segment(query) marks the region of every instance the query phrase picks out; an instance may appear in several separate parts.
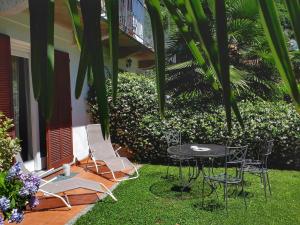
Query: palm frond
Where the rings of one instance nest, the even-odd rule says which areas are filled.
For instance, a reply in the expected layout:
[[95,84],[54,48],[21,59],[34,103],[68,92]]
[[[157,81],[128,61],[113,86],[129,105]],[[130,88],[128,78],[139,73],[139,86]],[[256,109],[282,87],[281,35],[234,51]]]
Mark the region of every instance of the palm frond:
[[195,63],[191,60],[189,60],[187,61],[175,64],[173,64],[167,67],[166,70],[166,71],[170,72],[180,70],[187,68],[191,68],[194,64]]
[[285,0],[285,3],[287,7],[290,17],[292,26],[295,34],[295,37],[297,41],[298,45],[300,45],[300,1],[298,0],[289,1],[291,0]]
[[277,10],[274,2],[266,0],[258,0],[259,4],[259,10],[263,26],[266,33],[267,37],[276,65],[283,80],[286,84],[289,89],[289,93],[293,98],[297,109],[300,114],[300,94],[299,90],[295,76],[293,72],[286,45],[283,33],[278,16]]
[[73,31],[77,46],[79,50],[81,50],[83,30],[80,18],[79,12],[77,6],[77,0],[65,0],[65,3],[68,9],[69,14],[70,16],[73,29]]
[[93,86],[96,92],[97,102],[99,109],[99,118],[104,138],[109,137],[109,115],[107,94],[106,85],[106,79],[104,71],[104,65],[103,52],[101,38],[101,30],[99,26],[100,22],[100,16],[101,8],[100,1],[96,0],[81,0],[80,2],[81,8],[84,27],[83,39],[84,41],[83,46],[87,48],[88,56],[90,60],[91,66],[93,73],[93,80],[94,78]]
[[161,13],[160,5],[160,1],[158,0],[148,0],[144,3],[146,3],[151,22],[153,36],[155,52],[156,72],[157,94],[158,94],[159,106],[161,116],[164,116],[165,100],[165,57],[164,36],[163,27]]
[[118,63],[119,55],[118,57],[119,41],[119,0],[106,0],[105,3],[107,13],[108,17],[109,29],[109,39],[110,53],[110,57],[112,68],[112,90],[113,102],[115,103],[117,95],[118,78],[118,74],[119,70],[118,67]]
[[29,0],[30,24],[31,52],[31,62],[32,80],[34,96],[38,101],[41,107],[42,113],[48,121],[51,117],[53,108],[54,100],[53,94],[54,92],[54,0]]
[[225,9],[225,2],[223,1],[219,1],[217,0],[215,3],[216,25],[216,29],[217,43],[219,52],[218,57],[219,55],[220,70],[222,81],[223,99],[225,107],[226,114],[229,133],[231,132],[232,123],[231,112],[231,94],[232,96],[230,83],[229,62],[228,37],[227,32],[227,21]]

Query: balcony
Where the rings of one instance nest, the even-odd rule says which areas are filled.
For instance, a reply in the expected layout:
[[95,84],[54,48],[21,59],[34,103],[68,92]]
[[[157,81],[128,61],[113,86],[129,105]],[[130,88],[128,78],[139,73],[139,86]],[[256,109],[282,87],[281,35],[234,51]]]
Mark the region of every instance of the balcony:
[[[152,35],[150,18],[144,4],[144,0],[120,0],[119,5],[119,21],[120,29],[127,34],[148,48],[153,49],[153,42]],[[101,17],[107,20],[107,15],[105,5],[105,1],[101,0],[102,8]]]
[[[144,0],[119,0],[119,22],[120,26],[119,45],[119,59],[131,61],[131,59],[135,59],[137,62],[137,69],[144,70],[151,68],[155,65],[155,60],[153,46],[151,25],[150,18],[144,4]],[[72,30],[72,25],[69,16],[68,10],[63,0],[56,0],[55,9],[55,19],[57,24],[69,30]],[[109,33],[108,29],[107,16],[105,8],[105,1],[101,0],[102,7],[101,18],[101,26],[102,40],[104,45],[109,46]]]

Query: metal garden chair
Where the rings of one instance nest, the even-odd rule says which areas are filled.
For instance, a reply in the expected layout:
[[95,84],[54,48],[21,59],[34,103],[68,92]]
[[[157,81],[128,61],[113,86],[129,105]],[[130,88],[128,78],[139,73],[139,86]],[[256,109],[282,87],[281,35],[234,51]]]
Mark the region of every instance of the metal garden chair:
[[[182,165],[184,162],[185,161],[188,163],[189,167],[189,174],[190,172],[190,168],[189,161],[193,158],[181,155],[172,155],[168,153],[168,158],[169,158],[168,162],[166,178],[169,178],[169,171],[170,163],[175,164],[179,163],[179,179],[183,180]],[[167,143],[168,148],[172,146],[179,145],[183,144],[182,143],[181,136],[181,132],[179,131],[170,130],[164,134],[164,137]]]
[[[215,172],[209,172],[213,169],[208,167],[208,174],[203,171],[204,175],[203,175],[202,198],[202,206],[204,206],[204,188],[205,182],[209,183],[211,187],[215,187],[216,184],[223,185],[224,192],[225,208],[227,212],[228,206],[228,185],[235,185],[235,187],[241,186],[245,207],[247,207],[245,194],[244,189],[244,178],[243,169],[248,147],[246,146],[242,146],[240,147],[226,147],[225,154],[224,173],[218,174],[213,173]],[[235,172],[228,170],[229,166],[235,168]],[[213,189],[216,191],[216,188]]]
[[259,176],[264,188],[265,197],[267,197],[267,185],[269,190],[270,195],[272,195],[271,188],[268,171],[268,159],[271,154],[273,150],[274,145],[274,141],[272,140],[268,140],[270,141],[265,141],[265,143],[263,144],[259,154],[258,153],[257,159],[247,159],[244,165],[243,169],[243,173],[248,173]]

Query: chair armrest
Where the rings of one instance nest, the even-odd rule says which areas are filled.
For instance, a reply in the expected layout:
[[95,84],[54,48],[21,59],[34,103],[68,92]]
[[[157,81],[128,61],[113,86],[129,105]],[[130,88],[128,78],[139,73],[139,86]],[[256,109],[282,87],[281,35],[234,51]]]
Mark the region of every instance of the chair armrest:
[[121,147],[117,148],[116,150],[114,150],[117,156],[120,157],[119,153],[117,152],[119,151],[123,148]]
[[263,165],[263,162],[260,160],[246,160],[245,164],[247,165],[251,165],[258,166]]
[[54,168],[52,168],[38,175],[40,177],[41,177],[50,172],[54,170]]
[[52,182],[58,178],[56,177],[53,178],[49,180],[45,180],[43,179],[41,180],[45,182],[44,183],[40,185],[40,188],[45,185]]

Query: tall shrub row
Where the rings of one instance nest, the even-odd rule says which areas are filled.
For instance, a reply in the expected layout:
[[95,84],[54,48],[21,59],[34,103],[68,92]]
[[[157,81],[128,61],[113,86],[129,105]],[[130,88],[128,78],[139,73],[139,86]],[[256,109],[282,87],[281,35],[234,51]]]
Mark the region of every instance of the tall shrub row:
[[[300,169],[300,117],[294,109],[293,105],[282,101],[278,102],[269,102],[260,100],[252,101],[243,101],[238,104],[245,124],[244,131],[235,120],[230,138],[225,121],[225,113],[221,105],[213,105],[198,99],[191,99],[177,97],[173,98],[167,95],[167,110],[165,119],[161,119],[158,113],[155,90],[155,83],[152,77],[123,72],[120,76],[118,99],[116,105],[110,104],[111,118],[111,135],[113,142],[129,147],[134,153],[137,160],[143,162],[161,163],[166,162],[167,156],[166,152],[167,144],[163,137],[164,133],[170,130],[180,130],[182,133],[182,140],[186,143],[209,143],[224,144],[229,138],[235,146],[249,144],[249,155],[255,155],[264,140],[274,139],[275,143],[274,152],[270,159],[270,166],[276,168]],[[97,106],[95,103],[95,98],[92,90],[90,90],[88,101],[93,122],[98,122]]]

